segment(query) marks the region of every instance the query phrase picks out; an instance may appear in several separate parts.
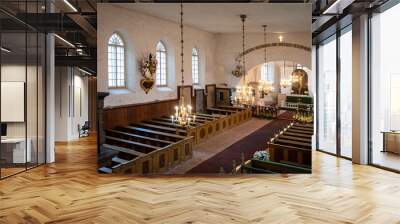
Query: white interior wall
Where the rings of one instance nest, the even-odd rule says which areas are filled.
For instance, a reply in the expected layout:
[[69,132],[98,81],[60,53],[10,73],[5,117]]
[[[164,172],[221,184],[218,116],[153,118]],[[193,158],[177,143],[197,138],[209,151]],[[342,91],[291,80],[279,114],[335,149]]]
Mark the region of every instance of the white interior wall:
[[[110,4],[98,4],[98,31],[98,50],[97,54],[98,60],[98,92],[110,92],[109,96],[105,98],[105,106],[116,106],[170,99],[176,99],[176,85],[180,83],[180,39],[179,24]],[[236,86],[241,79],[234,77],[231,73],[235,66],[235,57],[242,51],[241,44],[241,33],[233,34],[215,34],[184,25],[184,55],[185,85],[191,85],[191,51],[194,46],[199,50],[200,58],[200,88],[204,88],[205,84],[225,84],[230,87]],[[155,53],[156,43],[161,39],[167,48],[168,88],[155,88],[146,95],[140,87],[140,81],[142,77],[139,71],[138,61],[150,53]],[[127,89],[109,89],[107,85],[108,74],[107,67],[107,41],[114,32],[119,33],[125,42],[126,56],[126,71]],[[302,64],[309,68],[311,67],[311,53],[303,50],[287,47],[270,47],[267,52],[269,61],[289,60]],[[284,42],[298,44],[311,47],[311,32],[300,33],[268,34],[268,43],[280,41],[278,37],[282,34]],[[246,65],[247,71],[264,62],[264,51],[260,49],[246,55]],[[246,37],[246,48],[250,48],[264,43],[263,34],[248,33]]]
[[[26,82],[25,77],[28,73],[28,78],[29,88],[27,88],[27,94],[28,98],[27,101],[28,107],[30,106],[36,108],[36,81],[34,78],[29,75],[34,74],[36,77],[36,66],[28,66],[15,64],[1,65],[1,81],[11,81]],[[26,122],[7,122],[7,137],[25,137],[25,130]],[[28,138],[30,133],[33,133],[33,129],[36,130],[36,119],[37,119],[36,115],[35,110],[29,109],[27,110],[31,113],[27,113],[28,129]],[[7,110],[7,108],[0,108],[3,110]],[[30,88],[34,86],[35,88]],[[36,131],[35,136],[36,138]]]
[[[217,64],[218,62],[217,70],[218,78],[216,83],[225,83],[229,86],[235,86],[243,82],[243,78],[238,78],[230,74],[236,65],[235,59],[242,51],[242,34],[219,34],[217,37]],[[267,50],[267,61],[293,61],[303,65],[309,68],[311,67],[311,53],[300,49],[288,47],[269,47]],[[305,46],[311,47],[311,32],[305,32],[303,33],[287,33],[283,34],[269,33],[267,35],[267,43],[275,43],[279,42],[279,36],[283,36],[283,42],[299,44]],[[246,67],[245,68],[247,72],[256,66],[264,63],[264,49],[259,49],[250,53],[245,56]],[[251,48],[260,45],[264,44],[264,37],[262,32],[258,34],[246,34],[245,41],[245,49]]]
[[[147,15],[111,5],[98,4],[98,30],[102,30],[98,34],[98,91],[111,92],[110,96],[106,97],[105,102],[105,106],[112,106],[130,104],[159,100],[174,99],[177,97],[176,90],[176,85],[181,83],[181,76],[180,69],[181,65],[180,54],[180,33],[178,24]],[[213,34],[193,28],[188,26],[184,26],[184,73],[185,85],[191,85],[192,81],[191,72],[191,54],[193,46],[198,49],[200,57],[200,87],[204,88],[204,84],[214,83],[215,46],[216,42]],[[139,71],[139,60],[156,51],[156,45],[160,40],[166,45],[167,51],[167,64],[168,88],[155,88],[146,95],[140,86],[140,80],[143,78]],[[107,82],[107,46],[108,40],[114,32],[119,33],[123,39],[126,47],[126,55],[127,89],[121,90],[114,90],[108,89]]]
[[[1,67],[1,81],[20,82],[24,82],[26,86],[26,107],[22,108],[23,112],[26,113],[26,120],[23,122],[7,122],[7,138],[25,138],[25,135],[29,139],[31,150],[32,161],[36,162],[36,156],[38,152],[39,163],[43,163],[44,158],[42,157],[44,149],[44,129],[43,113],[44,103],[43,98],[44,94],[42,74],[42,68],[40,67],[22,64],[3,64]],[[1,110],[8,110],[11,108],[1,108]]]
[[[285,75],[282,74],[284,65],[283,61],[274,61],[272,62],[268,62],[273,64],[274,68],[274,84],[273,82],[274,90],[275,92],[279,92],[287,95],[291,94],[291,87],[283,88],[280,87],[280,80],[282,79],[286,79],[290,77],[293,71],[293,63],[288,61],[286,62],[285,67]],[[254,67],[249,70],[246,76],[246,82],[257,82],[262,79],[261,78],[262,66],[264,64],[258,64],[258,65]],[[314,93],[314,86],[313,82],[315,74],[311,72],[312,71],[308,68],[304,67],[303,69],[307,72],[308,76],[308,82],[309,92],[312,97]],[[243,79],[242,77],[240,83],[243,83]]]
[[83,125],[88,119],[88,78],[75,68],[69,67],[56,67],[55,73],[56,71],[55,84],[56,88],[55,95],[55,141],[68,141],[79,137],[78,124]]

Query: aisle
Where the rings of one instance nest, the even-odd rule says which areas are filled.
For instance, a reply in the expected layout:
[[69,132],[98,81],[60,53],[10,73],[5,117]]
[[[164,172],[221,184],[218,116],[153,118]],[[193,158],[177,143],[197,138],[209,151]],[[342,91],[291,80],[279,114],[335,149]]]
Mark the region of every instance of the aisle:
[[271,121],[262,127],[245,137],[237,141],[233,144],[229,146],[227,145],[226,149],[200,164],[187,172],[187,174],[207,174],[216,173],[220,172],[221,168],[222,167],[226,174],[227,173],[231,172],[233,167],[233,160],[235,160],[237,164],[241,162],[241,154],[244,153],[244,159],[246,160],[251,158],[255,151],[263,150],[266,148],[267,142],[270,138],[274,136],[276,132],[282,129],[290,123],[290,120],[277,119]]
[[193,155],[192,159],[186,161],[167,171],[165,174],[184,174],[186,173],[203,162],[211,158],[224,150],[229,146],[233,144],[239,140],[244,138],[252,133],[265,126],[265,125],[271,121],[258,119],[254,118],[250,120],[232,128],[224,131],[216,135],[197,145],[193,149]]

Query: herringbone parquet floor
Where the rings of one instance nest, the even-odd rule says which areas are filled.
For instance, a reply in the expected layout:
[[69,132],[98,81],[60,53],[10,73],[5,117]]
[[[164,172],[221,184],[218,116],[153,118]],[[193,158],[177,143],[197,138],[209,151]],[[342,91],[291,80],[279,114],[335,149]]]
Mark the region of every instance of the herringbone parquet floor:
[[57,163],[40,167],[22,174],[0,181],[0,223],[172,223],[344,223],[400,223],[400,175],[367,166],[353,165],[348,161],[317,152],[313,153],[313,175],[290,175],[286,176],[276,175],[232,177],[164,177],[156,178],[108,176],[96,174],[96,147],[94,138],[89,138],[83,141],[57,145]]

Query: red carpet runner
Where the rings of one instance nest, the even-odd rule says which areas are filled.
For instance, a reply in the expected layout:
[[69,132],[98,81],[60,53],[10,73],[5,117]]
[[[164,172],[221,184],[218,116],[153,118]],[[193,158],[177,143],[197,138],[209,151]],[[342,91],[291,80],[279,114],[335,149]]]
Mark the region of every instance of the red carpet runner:
[[187,174],[215,174],[220,172],[222,166],[226,174],[227,173],[231,172],[233,167],[233,160],[235,160],[237,166],[241,161],[241,154],[243,151],[245,160],[251,159],[255,151],[263,150],[266,148],[267,142],[270,138],[274,136],[277,132],[287,126],[291,121],[287,118],[290,118],[292,113],[290,112],[286,112],[281,115],[277,119],[270,122],[261,128],[233,144],[219,153],[207,160],[202,162],[197,166],[188,171]]

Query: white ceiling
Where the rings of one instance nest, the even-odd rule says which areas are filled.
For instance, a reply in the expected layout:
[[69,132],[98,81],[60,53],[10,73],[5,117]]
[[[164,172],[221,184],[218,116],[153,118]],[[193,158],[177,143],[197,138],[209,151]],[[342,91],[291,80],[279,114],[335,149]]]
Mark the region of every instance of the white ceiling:
[[[274,3],[186,3],[183,5],[184,11],[184,24],[189,25],[207,31],[215,33],[241,33],[241,20],[239,16],[241,14],[247,15],[245,32],[256,33],[263,33],[262,24],[268,25],[267,31],[279,33],[296,32],[311,32],[311,23],[312,19],[311,4],[281,3],[278,4]],[[175,22],[179,22],[180,18],[179,12],[180,8],[179,4],[173,3],[137,3],[133,4],[125,3],[115,5],[131,10],[140,12],[157,17]]]

